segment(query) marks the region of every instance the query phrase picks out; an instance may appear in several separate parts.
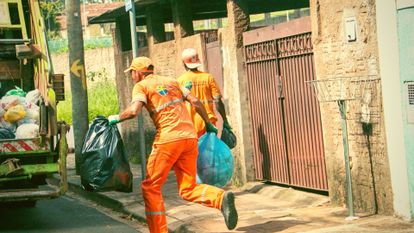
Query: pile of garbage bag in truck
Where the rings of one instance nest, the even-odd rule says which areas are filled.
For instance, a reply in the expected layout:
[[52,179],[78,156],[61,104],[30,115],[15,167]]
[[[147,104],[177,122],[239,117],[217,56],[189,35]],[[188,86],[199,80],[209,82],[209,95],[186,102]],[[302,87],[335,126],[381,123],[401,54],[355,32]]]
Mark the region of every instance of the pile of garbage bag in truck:
[[39,131],[39,115],[40,109],[39,105],[40,97],[40,93],[38,90],[34,90],[27,93],[17,87],[7,92],[0,100],[0,140],[7,139],[16,139],[33,138],[38,137]]

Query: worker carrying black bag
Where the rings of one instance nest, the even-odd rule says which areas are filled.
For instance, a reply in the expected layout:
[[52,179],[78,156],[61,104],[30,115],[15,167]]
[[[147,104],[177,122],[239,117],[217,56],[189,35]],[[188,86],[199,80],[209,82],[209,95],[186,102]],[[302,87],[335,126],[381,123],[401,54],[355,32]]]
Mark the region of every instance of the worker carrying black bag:
[[116,125],[109,125],[107,119],[102,116],[97,116],[94,120],[87,133],[83,144],[81,157],[80,160],[80,176],[83,189],[90,191],[106,191],[113,190],[125,192],[132,192],[132,181],[133,177],[130,168],[122,139]]

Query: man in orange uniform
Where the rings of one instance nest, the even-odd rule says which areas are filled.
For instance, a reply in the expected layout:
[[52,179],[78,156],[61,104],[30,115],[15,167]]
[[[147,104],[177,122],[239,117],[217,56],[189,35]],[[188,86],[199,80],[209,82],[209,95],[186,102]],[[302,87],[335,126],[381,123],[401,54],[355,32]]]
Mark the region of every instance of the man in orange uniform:
[[181,89],[175,79],[158,76],[153,74],[154,67],[151,60],[146,57],[139,57],[134,59],[126,72],[130,72],[135,83],[133,90],[131,106],[118,115],[114,115],[107,117],[111,125],[137,116],[144,105],[150,114],[157,130],[153,148],[148,160],[146,177],[141,186],[144,198],[148,226],[151,233],[168,232],[164,206],[161,189],[167,178],[169,172],[173,167],[176,177],[180,196],[185,200],[198,203],[203,205],[221,210],[228,229],[235,229],[238,217],[234,202],[234,194],[213,186],[202,184],[196,184],[196,162],[198,154],[197,136],[193,124],[184,104],[183,100],[190,102],[205,121],[207,132],[218,132],[208,119],[207,114],[200,101],[185,89]]
[[[223,120],[223,127],[232,130],[227,120],[224,105],[221,99],[222,97],[220,90],[217,84],[211,74],[199,71],[198,69],[201,65],[197,51],[192,48],[183,49],[182,56],[184,66],[187,71],[177,79],[181,87],[188,89],[195,97],[199,99],[204,106],[207,112],[209,120],[218,127],[218,117]],[[206,128],[204,120],[202,118],[192,106],[188,104],[187,108],[191,116],[199,138],[206,132]],[[220,137],[220,132],[217,136]],[[214,113],[218,111],[219,114]]]

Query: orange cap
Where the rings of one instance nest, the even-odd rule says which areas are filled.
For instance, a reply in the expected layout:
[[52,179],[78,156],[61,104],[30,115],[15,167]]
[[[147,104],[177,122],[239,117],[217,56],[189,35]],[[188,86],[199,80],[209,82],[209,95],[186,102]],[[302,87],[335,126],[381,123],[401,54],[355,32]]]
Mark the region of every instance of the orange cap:
[[123,71],[126,73],[132,70],[139,71],[145,71],[152,72],[152,70],[147,70],[148,67],[154,64],[152,62],[148,57],[141,56],[143,57],[138,57],[133,59],[131,63],[130,67]]

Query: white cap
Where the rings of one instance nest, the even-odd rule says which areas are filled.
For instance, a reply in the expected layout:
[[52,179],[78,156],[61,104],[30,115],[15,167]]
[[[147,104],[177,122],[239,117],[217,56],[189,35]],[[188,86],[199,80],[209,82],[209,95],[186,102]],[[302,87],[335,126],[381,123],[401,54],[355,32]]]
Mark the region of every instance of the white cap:
[[198,67],[201,66],[201,63],[199,59],[197,51],[193,48],[187,48],[183,50],[182,55],[182,59],[185,64],[189,69],[193,69]]

